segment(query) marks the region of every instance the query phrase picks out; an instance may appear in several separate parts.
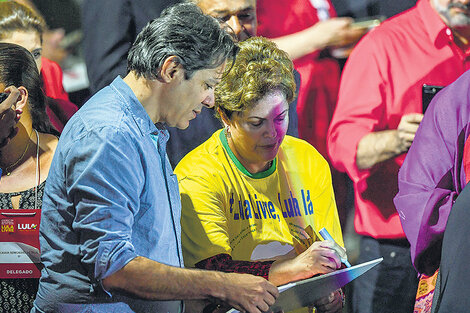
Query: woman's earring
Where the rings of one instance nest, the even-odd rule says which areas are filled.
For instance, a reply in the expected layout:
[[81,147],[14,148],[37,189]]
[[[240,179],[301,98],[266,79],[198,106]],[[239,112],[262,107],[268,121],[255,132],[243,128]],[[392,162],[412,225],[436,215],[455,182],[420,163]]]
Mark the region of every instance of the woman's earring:
[[227,138],[231,137],[230,130],[230,126],[228,125],[226,125],[225,130],[225,134]]

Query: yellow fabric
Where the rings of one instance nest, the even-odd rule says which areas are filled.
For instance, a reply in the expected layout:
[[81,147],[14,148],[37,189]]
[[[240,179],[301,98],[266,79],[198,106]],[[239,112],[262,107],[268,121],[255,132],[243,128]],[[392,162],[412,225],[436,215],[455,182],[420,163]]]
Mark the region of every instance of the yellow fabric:
[[179,182],[182,204],[182,244],[185,266],[192,267],[198,262],[221,253],[230,254],[234,260],[251,260],[253,250],[259,245],[263,245],[273,242],[277,242],[294,247],[294,236],[301,241],[309,237],[304,230],[309,224],[317,232],[324,226],[339,244],[343,245],[342,235],[333,192],[329,167],[324,158],[307,142],[286,135],[272,169],[252,177],[233,156],[227,145],[223,146],[224,134],[217,130],[207,141],[187,155],[178,165],[175,170]]

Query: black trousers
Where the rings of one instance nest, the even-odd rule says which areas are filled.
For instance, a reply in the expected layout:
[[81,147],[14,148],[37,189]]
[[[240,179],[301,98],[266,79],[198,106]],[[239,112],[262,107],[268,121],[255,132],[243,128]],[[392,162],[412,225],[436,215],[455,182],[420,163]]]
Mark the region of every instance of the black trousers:
[[417,273],[411,263],[409,244],[406,239],[400,240],[379,240],[369,237],[362,237],[360,245],[360,254],[358,260],[359,263],[366,262],[380,257],[384,258],[383,262],[365,274],[353,281],[353,288],[352,305],[354,313],[412,313],[414,306],[418,283]]

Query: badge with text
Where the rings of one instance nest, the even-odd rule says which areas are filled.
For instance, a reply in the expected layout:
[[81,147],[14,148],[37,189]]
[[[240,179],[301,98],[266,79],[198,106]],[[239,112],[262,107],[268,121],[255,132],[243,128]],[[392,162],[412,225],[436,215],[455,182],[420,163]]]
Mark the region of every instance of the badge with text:
[[41,269],[39,243],[39,229],[41,210],[39,209],[16,210],[8,209],[0,209],[0,279],[31,278],[39,278]]

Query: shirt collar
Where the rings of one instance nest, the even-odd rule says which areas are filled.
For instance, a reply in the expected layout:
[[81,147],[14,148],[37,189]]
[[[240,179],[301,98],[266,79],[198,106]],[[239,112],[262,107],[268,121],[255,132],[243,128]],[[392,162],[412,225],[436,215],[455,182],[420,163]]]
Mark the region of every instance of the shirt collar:
[[[454,43],[454,37],[451,28],[446,25],[439,15],[434,9],[431,5],[430,0],[419,0],[417,4],[417,9],[425,27],[429,37],[436,47],[442,47],[450,42]],[[456,46],[463,54],[461,55],[470,55],[470,49],[463,51],[460,47]]]
[[136,97],[134,93],[130,87],[126,84],[120,76],[117,76],[114,80],[110,85],[120,96],[123,100],[123,106],[129,111],[141,133],[143,136],[148,134],[157,133],[161,132],[165,134],[164,138],[169,137],[168,132],[163,125],[159,126],[159,130],[152,121],[142,105]]
[[443,42],[453,41],[453,37],[451,29],[445,24],[438,13],[434,9],[431,5],[430,0],[419,0],[417,4],[417,8],[420,17],[425,27],[427,33],[431,42],[432,42],[437,46],[442,46]]
[[155,123],[156,131],[151,134],[158,136],[158,141],[163,144],[166,144],[170,137],[169,131],[168,131],[163,123],[157,123],[156,125]]

